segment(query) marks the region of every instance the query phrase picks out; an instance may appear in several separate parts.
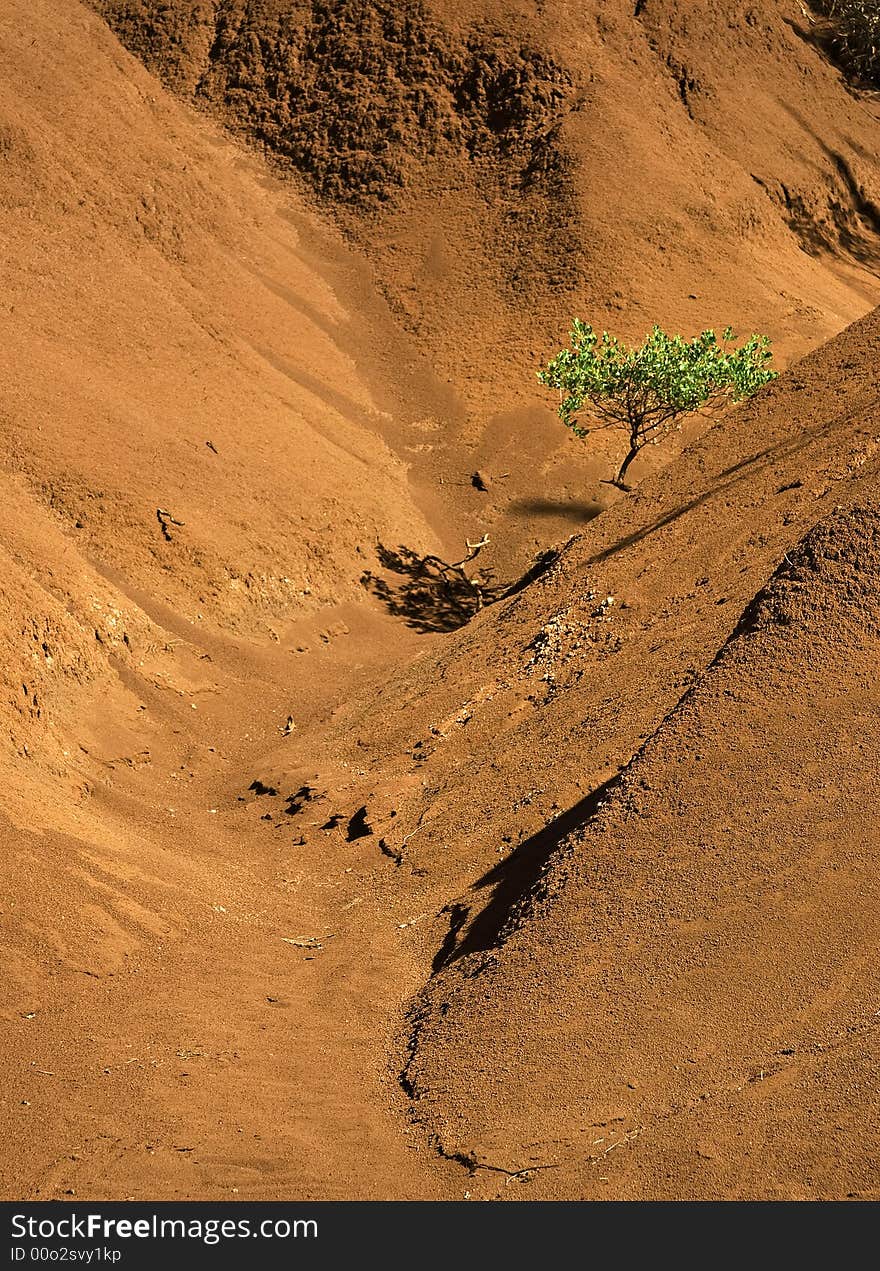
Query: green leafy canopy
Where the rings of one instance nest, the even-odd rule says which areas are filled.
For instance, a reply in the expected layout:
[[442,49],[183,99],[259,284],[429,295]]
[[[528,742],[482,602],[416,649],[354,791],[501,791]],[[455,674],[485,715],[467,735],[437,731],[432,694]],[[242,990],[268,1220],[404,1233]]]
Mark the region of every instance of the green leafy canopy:
[[[569,347],[558,353],[537,376],[542,383],[561,392],[559,416],[581,438],[597,428],[618,424],[629,432],[630,450],[616,481],[620,484],[627,465],[643,445],[656,442],[681,416],[729,400],[748,398],[777,374],[766,366],[772,356],[769,338],[755,334],[738,348],[733,343],[733,332],[728,326],[719,340],[713,330],[705,330],[689,342],[679,335],[669,336],[656,324],[640,346],[629,347],[605,331],[600,337],[588,323],[574,319]],[[580,416],[587,407],[596,418],[582,423]]]

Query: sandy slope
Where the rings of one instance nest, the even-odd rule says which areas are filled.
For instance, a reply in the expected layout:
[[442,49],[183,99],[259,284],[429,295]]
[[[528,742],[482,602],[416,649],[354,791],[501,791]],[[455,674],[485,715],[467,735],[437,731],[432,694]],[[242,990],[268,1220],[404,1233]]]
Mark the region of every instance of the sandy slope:
[[[406,428],[421,402],[392,418],[363,365],[372,340],[395,341],[390,324],[359,339],[358,264],[235,149],[175,108],[89,11],[68,4],[58,35],[41,34],[52,8],[13,12],[4,22],[4,304],[11,316],[5,348],[7,457],[88,545],[97,542],[113,564],[135,572],[150,590],[185,609],[182,587],[226,626],[235,610],[261,608],[270,617],[310,608],[351,589],[356,544],[384,533],[425,534],[424,523],[408,495],[406,469],[400,458],[419,432]],[[156,523],[157,505],[187,523],[171,554]]]
[[[288,1091],[303,1084],[283,1059],[293,1048],[289,1012],[270,1008],[298,954],[280,939],[303,923],[275,852],[254,869],[237,822],[227,838],[218,832],[223,791],[238,755],[295,716],[298,728],[326,709],[327,677],[319,657],[294,652],[308,641],[324,652],[348,628],[332,607],[357,594],[367,549],[378,537],[437,543],[410,494],[406,448],[422,437],[429,393],[418,388],[419,360],[405,349],[349,253],[236,149],[176,108],[88,10],[71,3],[6,7],[2,21],[2,235],[4,248],[2,681],[4,801],[3,853],[4,1193],[45,1193],[76,1184],[84,1167],[93,1194],[218,1188],[190,1170],[150,1164],[179,1143],[182,1106],[216,1133],[219,1081],[195,1095],[180,1074],[183,1053],[198,1052],[196,1080],[240,1050],[263,1057],[255,1081],[263,1090],[268,1072]],[[225,1147],[212,1155],[237,1184],[238,1158],[263,1159],[239,1124],[250,1101],[235,1067]],[[250,1042],[240,1038],[236,1009],[221,1002],[224,957],[256,1014]],[[271,959],[261,967],[251,937],[251,924],[267,926]],[[374,1094],[351,1095],[353,1127],[377,1103]],[[380,369],[391,354],[404,366],[405,391]],[[262,1131],[278,1117],[265,1092],[258,1117]],[[266,1047],[271,1019],[282,1039]],[[333,1169],[314,1166],[326,1186]]]
[[[606,6],[571,39],[575,7],[494,5],[418,10],[381,127],[398,139],[375,172],[358,147],[371,114],[352,114],[351,147],[319,148],[327,83],[313,80],[310,177],[344,222],[348,242],[294,189],[166,92],[80,3],[13,3],[0,15],[0,235],[4,247],[0,654],[4,820],[0,839],[4,1196],[872,1195],[870,809],[877,716],[873,692],[878,316],[858,322],[604,513],[606,457],[577,450],[528,388],[530,354],[558,322],[569,282],[549,268],[548,243],[591,243],[574,276],[581,298],[635,330],[646,314],[689,326],[724,313],[773,332],[792,356],[865,311],[876,294],[875,103],[854,99],[772,4],[764,18],[706,30],[697,5]],[[581,529],[538,580],[450,636],[437,591],[403,622],[358,583],[379,542],[433,550],[488,527],[500,542],[488,565],[513,581],[535,548]],[[231,102],[228,79],[248,41],[216,43],[216,4],[166,8],[187,37],[174,85],[238,128],[255,112],[246,74]],[[335,29],[369,52],[387,44],[395,6],[342,5]],[[427,150],[412,97],[421,76],[447,108]],[[767,94],[761,128],[736,109],[738,75]],[[319,47],[329,7],[300,8]],[[126,39],[138,42],[144,4],[130,2]],[[495,478],[484,495],[468,482],[475,466]],[[248,12],[271,26],[279,7],[269,0]],[[517,110],[499,123],[497,100],[511,90]],[[519,190],[527,154],[545,165]],[[334,42],[324,72],[346,66]]]
[[524,3],[520,0],[280,0],[161,3],[156,0],[94,0],[124,42],[197,107],[264,148],[285,174],[297,173],[362,249],[399,322],[421,341],[439,375],[461,390],[463,406],[430,441],[433,477],[460,482],[475,467],[499,479],[481,500],[455,486],[457,523],[473,538],[494,528],[500,565],[512,570],[520,560],[523,512],[531,522],[530,547],[568,535],[585,505],[605,506],[604,468],[562,435],[533,379],[534,369],[564,340],[572,312],[633,338],[656,322],[690,331],[731,322],[737,329],[768,331],[784,361],[813,347],[877,303],[877,141],[880,107],[873,97],[856,98],[804,37],[805,18],[798,0],[770,0],[757,8],[721,7],[681,0]]
[[492,902],[464,933],[415,1012],[405,1079],[416,1113],[442,1151],[472,1167],[481,1194],[495,1194],[513,1171],[526,1170],[532,1196],[877,1198],[880,1131],[873,1094],[878,1077],[876,856],[880,833],[874,814],[880,710],[872,669],[878,657],[876,475],[787,555],[720,654],[616,781],[557,834],[558,848],[538,882],[525,848],[516,887],[516,855],[495,875]]
[[[459,1162],[472,1195],[508,1195],[508,1174],[551,1162],[554,1170],[524,1176],[530,1195],[874,1195],[877,1146],[871,1104],[874,918],[869,886],[876,835],[870,820],[878,714],[869,671],[875,657],[874,578],[880,314],[874,314],[812,356],[566,547],[555,566],[521,595],[486,611],[461,634],[398,675],[369,710],[351,704],[320,770],[285,765],[278,749],[260,772],[281,790],[329,781],[341,755],[358,760],[364,776],[327,794],[344,821],[362,804],[419,921],[412,934],[435,973],[414,1003],[397,1059],[414,1118],[442,1154]],[[781,1070],[783,1050],[823,1055],[850,1032],[864,1049],[864,1073],[845,1050],[839,1069],[798,1068],[778,1105],[773,1083],[751,1104],[750,1076]],[[620,1172],[605,1170],[604,1150],[633,1135]],[[298,821],[309,844],[322,835],[307,806]],[[782,578],[754,610],[753,599],[778,569]],[[784,1027],[801,1001],[804,1026]],[[831,1156],[813,1138],[838,1142]]]

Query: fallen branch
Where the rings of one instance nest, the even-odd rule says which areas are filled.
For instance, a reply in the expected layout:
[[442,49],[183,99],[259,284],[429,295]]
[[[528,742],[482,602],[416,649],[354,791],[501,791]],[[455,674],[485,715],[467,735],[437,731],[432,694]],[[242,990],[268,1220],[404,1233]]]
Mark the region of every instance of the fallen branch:
[[161,508],[157,508],[156,513],[164,538],[169,542],[173,541],[169,526],[184,527],[185,523],[175,518],[171,513],[166,510]]

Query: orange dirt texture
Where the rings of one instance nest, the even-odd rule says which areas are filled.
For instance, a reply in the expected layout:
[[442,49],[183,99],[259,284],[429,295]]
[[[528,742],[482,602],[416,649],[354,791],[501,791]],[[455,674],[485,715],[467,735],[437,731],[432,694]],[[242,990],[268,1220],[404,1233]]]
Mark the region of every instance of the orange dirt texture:
[[[844,81],[796,0],[728,6],[675,0],[5,0],[0,13],[0,488],[0,1038],[0,1195],[18,1199],[459,1199],[880,1198],[880,820],[880,98]],[[562,427],[534,373],[565,341],[573,314],[632,340],[656,323],[690,337],[707,326],[770,335],[782,375],[746,403],[686,427],[632,464],[632,494],[607,484],[627,445],[610,429],[583,443]]]

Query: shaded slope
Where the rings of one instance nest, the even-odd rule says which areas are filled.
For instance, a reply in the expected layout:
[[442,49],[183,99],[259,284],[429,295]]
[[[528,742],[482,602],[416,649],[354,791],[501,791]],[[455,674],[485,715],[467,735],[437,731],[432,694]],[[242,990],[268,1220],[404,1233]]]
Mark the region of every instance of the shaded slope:
[[[117,684],[123,715],[137,731],[137,677],[152,682],[192,624],[282,642],[290,623],[361,592],[359,576],[375,539],[404,537],[422,547],[438,542],[411,498],[409,464],[435,404],[429,373],[399,340],[358,265],[336,240],[208,126],[187,116],[121,48],[99,18],[73,1],[64,5],[13,6],[4,13],[0,97],[0,226],[5,260],[0,445],[7,555],[2,604],[8,647],[1,709],[10,723],[4,758],[65,772],[87,740],[81,721],[84,687]],[[388,372],[389,362],[406,364],[405,389]],[[108,659],[129,678],[123,691]]]

